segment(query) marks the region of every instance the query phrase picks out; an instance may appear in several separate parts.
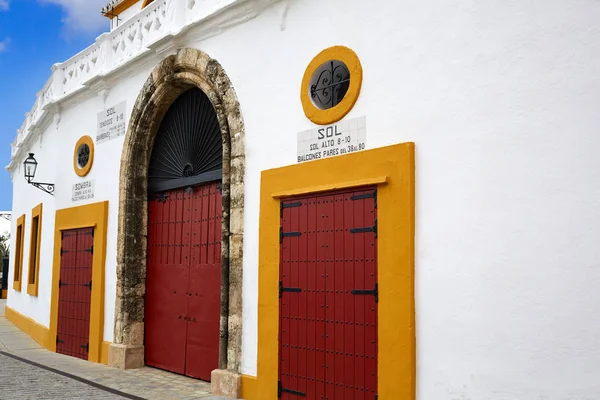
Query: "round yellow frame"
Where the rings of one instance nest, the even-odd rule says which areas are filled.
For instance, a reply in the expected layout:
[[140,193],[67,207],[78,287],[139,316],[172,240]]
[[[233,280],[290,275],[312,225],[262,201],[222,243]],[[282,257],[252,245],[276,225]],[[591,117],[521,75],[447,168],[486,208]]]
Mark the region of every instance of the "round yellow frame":
[[[306,117],[316,124],[323,125],[331,124],[340,120],[353,108],[359,96],[362,84],[363,74],[362,67],[359,58],[353,50],[344,46],[334,46],[324,50],[314,57],[306,69],[302,82],[301,91],[300,95],[303,108]],[[344,63],[348,68],[350,75],[350,82],[348,90],[340,103],[333,107],[325,110],[321,110],[314,105],[309,94],[309,89],[311,78],[318,68],[324,63],[331,60],[338,60]]]
[[[94,143],[91,137],[86,135],[81,137],[76,144],[74,149],[73,164],[74,170],[77,175],[81,177],[87,176],[92,167],[94,159]],[[84,145],[82,144],[87,144],[90,150],[89,160],[86,166],[82,168],[79,167],[77,159],[77,152],[80,146]]]

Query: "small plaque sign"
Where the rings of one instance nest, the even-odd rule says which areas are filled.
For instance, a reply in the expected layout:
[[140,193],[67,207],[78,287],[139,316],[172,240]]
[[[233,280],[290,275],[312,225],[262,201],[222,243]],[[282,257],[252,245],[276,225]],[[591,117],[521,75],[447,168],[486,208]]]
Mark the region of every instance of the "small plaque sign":
[[88,180],[80,182],[73,184],[72,191],[72,200],[73,202],[92,199],[94,198],[95,188],[95,180],[91,179],[93,180]]
[[124,101],[99,113],[98,114],[97,136],[96,143],[102,143],[120,136],[124,136],[126,132],[126,120],[125,116],[126,108],[126,102]]
[[357,118],[344,120],[334,124],[320,127],[298,133],[297,140],[297,154],[298,162],[302,162],[316,160],[350,153],[366,149],[366,116]]

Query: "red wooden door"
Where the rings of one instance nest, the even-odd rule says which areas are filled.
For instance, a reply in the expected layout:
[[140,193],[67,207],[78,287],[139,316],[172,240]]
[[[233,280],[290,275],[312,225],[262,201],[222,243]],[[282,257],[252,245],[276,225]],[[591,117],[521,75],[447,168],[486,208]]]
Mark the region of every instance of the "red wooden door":
[[210,380],[210,372],[218,367],[221,271],[220,264],[221,213],[221,194],[216,183],[189,189],[178,189],[151,196],[149,200],[148,249],[145,313],[145,332],[146,364],[201,379]]
[[62,231],[61,255],[59,289],[58,324],[57,329],[56,352],[88,360],[89,342],[90,311],[92,282],[93,245],[93,227],[84,229]]
[[377,396],[377,228],[376,189],[369,188],[364,190],[344,191],[316,196],[309,196],[281,201],[280,257],[279,392],[281,399],[372,400]]
[[186,375],[208,381],[211,377],[211,371],[218,368],[219,346],[220,304],[221,278],[221,195],[217,182],[197,188],[194,192],[191,230],[192,234],[192,243],[189,279],[188,330],[186,348]]

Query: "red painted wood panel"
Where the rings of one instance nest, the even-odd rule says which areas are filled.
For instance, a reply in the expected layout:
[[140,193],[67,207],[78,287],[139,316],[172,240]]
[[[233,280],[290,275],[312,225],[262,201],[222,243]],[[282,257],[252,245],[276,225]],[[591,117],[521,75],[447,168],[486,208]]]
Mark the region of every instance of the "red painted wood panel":
[[145,314],[145,330],[146,364],[204,380],[210,380],[210,372],[218,367],[221,274],[221,195],[218,182],[194,188],[173,190],[149,197],[148,244]]
[[221,214],[222,207],[221,196],[217,182],[203,187],[195,190],[193,196],[193,216],[195,232],[200,239],[194,244],[198,250],[190,265],[190,280],[188,314],[188,329],[186,353],[186,375],[210,381],[211,370],[218,369],[219,345],[220,305],[221,271]]
[[187,286],[189,278],[189,264],[175,263],[176,231],[183,226],[183,218],[177,218],[177,210],[183,202],[183,190],[178,189],[149,199],[148,240],[148,254],[146,288],[145,315],[145,364],[181,374],[185,373],[185,345],[187,334],[187,324],[184,318],[187,314]]
[[375,230],[377,216],[375,187],[289,199],[282,202],[280,260],[280,297],[279,376],[282,399],[373,400],[377,392],[377,304],[375,294],[352,294],[353,290],[372,291],[377,283],[377,242]]
[[87,360],[89,349],[89,332],[92,278],[93,246],[93,228],[62,231],[61,255],[59,289],[59,298],[57,336],[57,352]]

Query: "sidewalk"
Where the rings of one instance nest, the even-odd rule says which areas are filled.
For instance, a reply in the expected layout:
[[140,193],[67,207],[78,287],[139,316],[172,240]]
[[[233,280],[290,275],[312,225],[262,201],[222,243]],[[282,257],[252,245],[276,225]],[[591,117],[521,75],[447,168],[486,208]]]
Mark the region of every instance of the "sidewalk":
[[[75,385],[97,386],[99,391],[104,387],[145,399],[176,400],[189,400],[193,399],[214,400],[227,400],[219,396],[211,396],[209,383],[156,369],[147,367],[125,371],[63,355],[51,352],[43,348],[26,334],[21,331],[5,318],[4,313],[6,300],[0,300],[0,351],[18,357],[14,358],[3,356],[0,360],[0,367],[10,362],[12,368],[16,368],[14,363],[24,370],[35,371],[41,376],[49,375],[56,378],[65,379]],[[45,366],[62,372],[64,377],[57,375],[44,369]],[[36,364],[28,364],[17,359],[19,358]],[[29,382],[30,387],[36,383]],[[111,398],[119,398],[118,394]],[[109,393],[104,389],[105,395]],[[73,375],[72,379],[67,377]]]

